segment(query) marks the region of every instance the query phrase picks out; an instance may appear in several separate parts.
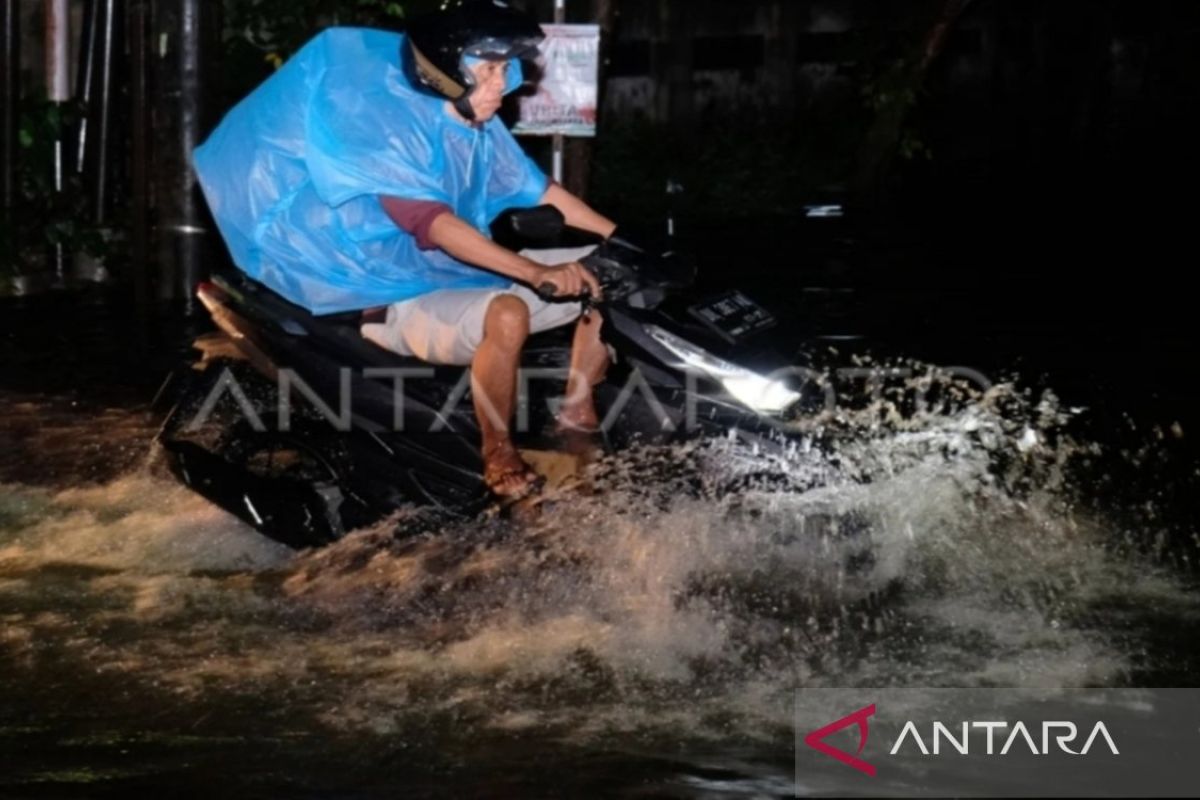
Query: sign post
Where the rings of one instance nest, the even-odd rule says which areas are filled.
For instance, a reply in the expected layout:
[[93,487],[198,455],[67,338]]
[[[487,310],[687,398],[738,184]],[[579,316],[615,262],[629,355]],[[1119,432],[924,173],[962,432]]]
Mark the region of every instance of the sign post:
[[[520,99],[520,117],[513,130],[516,135],[553,136],[553,179],[562,183],[564,141],[566,136],[592,137],[596,135],[600,37],[599,25],[570,25],[557,23],[543,26],[546,37],[540,48],[540,58],[543,74],[536,94]],[[556,21],[563,17],[562,0],[557,0]]]

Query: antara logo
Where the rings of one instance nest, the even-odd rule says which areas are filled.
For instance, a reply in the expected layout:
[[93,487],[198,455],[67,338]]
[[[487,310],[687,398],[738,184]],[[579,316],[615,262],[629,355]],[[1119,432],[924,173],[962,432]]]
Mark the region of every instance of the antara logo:
[[[1006,755],[1016,747],[1022,750],[1026,748],[1034,755],[1049,755],[1056,750],[1051,744],[1051,738],[1059,751],[1071,755],[1087,755],[1094,745],[1107,748],[1114,756],[1120,754],[1116,744],[1103,721],[1097,722],[1078,750],[1068,746],[1079,739],[1079,730],[1075,723],[1067,721],[1045,721],[1033,727],[1042,734],[1036,740],[1026,723],[1019,721],[1012,725],[1005,721],[964,721],[959,724],[959,736],[955,736],[947,725],[939,721],[933,722],[928,735],[923,738],[915,722],[909,719],[888,751],[888,755],[916,751],[925,756],[942,754],[943,740],[948,744],[946,751],[966,755],[971,753],[971,732],[985,731],[986,747],[982,755]],[[872,704],[806,735],[803,741],[808,746],[872,777],[876,776],[876,767],[861,758],[869,737],[869,719],[876,714],[876,704]],[[827,737],[852,725],[857,725],[860,742],[855,753],[851,754],[824,741]],[[1002,740],[1003,744],[997,751],[996,743]],[[932,751],[926,743],[932,741]],[[981,753],[977,745],[975,753]]]

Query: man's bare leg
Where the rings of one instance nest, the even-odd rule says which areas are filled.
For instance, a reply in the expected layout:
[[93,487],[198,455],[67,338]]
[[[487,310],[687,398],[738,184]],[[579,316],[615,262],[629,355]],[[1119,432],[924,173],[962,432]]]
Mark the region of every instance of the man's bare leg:
[[482,451],[485,467],[485,480],[494,493],[501,496],[520,496],[537,480],[537,476],[521,458],[511,440],[509,429],[516,401],[516,390],[521,351],[529,334],[529,308],[519,297],[502,293],[492,300],[485,315],[483,339],[471,363],[472,391],[476,414],[482,433]]
[[599,421],[594,402],[593,387],[603,379],[609,365],[608,351],[600,337],[602,317],[594,312],[578,321],[573,341],[571,362],[565,397],[559,411],[557,421],[560,432],[595,432],[599,427]]

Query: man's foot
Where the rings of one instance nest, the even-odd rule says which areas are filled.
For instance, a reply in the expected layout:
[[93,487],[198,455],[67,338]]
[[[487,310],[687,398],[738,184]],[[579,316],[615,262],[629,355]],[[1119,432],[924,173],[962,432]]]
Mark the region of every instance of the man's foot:
[[512,443],[506,441],[492,448],[484,453],[485,468],[484,481],[491,492],[501,499],[510,500],[518,500],[540,490],[545,480],[523,460]]
[[587,407],[577,408],[563,408],[556,419],[555,434],[563,451],[573,455],[582,456],[587,463],[596,460],[604,454],[603,437],[594,407],[589,403]]
[[573,431],[598,432],[600,424],[594,404],[590,397],[586,401],[574,402],[564,402],[560,408],[556,418],[556,429],[560,432]]

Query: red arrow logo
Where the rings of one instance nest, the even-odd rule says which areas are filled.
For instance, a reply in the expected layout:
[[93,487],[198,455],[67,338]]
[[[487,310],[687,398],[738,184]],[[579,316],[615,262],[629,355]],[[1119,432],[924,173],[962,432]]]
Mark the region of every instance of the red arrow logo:
[[[876,775],[875,767],[859,758],[867,742],[869,732],[868,719],[875,714],[876,708],[874,703],[845,717],[808,734],[804,739],[806,745],[872,777]],[[860,743],[857,752],[853,755],[832,746],[823,741],[826,737],[851,725],[856,723],[859,729]]]

